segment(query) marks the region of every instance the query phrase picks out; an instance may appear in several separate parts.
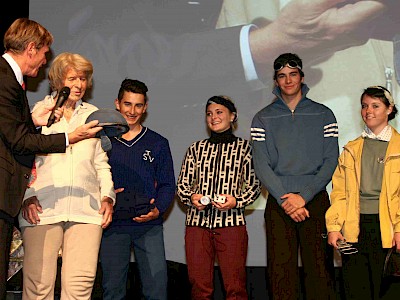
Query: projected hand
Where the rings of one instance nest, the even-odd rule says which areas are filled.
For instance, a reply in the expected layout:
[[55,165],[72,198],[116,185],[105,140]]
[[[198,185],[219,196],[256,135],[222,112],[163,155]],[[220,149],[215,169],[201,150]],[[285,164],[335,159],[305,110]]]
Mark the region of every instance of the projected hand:
[[377,1],[365,1],[327,0],[293,0],[283,8],[276,20],[265,27],[255,30],[250,33],[250,45],[254,61],[261,64],[266,64],[270,63],[278,56],[289,48],[291,52],[297,53],[304,58],[307,54],[321,53],[321,55],[331,54],[340,49],[344,49],[352,45],[363,42],[346,35],[364,23],[380,15],[385,9],[385,4]]

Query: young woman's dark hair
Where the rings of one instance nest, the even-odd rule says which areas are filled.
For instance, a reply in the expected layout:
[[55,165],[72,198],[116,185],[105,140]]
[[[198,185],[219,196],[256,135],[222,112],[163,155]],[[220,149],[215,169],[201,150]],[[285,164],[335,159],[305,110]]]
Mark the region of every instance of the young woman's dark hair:
[[366,95],[373,98],[378,98],[382,100],[386,107],[393,106],[392,111],[388,116],[388,120],[390,121],[390,120],[394,119],[398,111],[394,103],[394,100],[391,94],[385,87],[381,86],[371,86],[367,88],[366,88],[362,94],[360,98],[360,101],[362,101],[364,96]]

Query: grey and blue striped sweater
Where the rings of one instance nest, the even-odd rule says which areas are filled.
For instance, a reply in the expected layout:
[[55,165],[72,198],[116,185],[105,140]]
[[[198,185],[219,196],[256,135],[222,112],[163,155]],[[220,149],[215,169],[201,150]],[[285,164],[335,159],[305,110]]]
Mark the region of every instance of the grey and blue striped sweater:
[[273,90],[277,98],[276,100],[258,112],[253,119],[251,129],[251,138],[253,146],[253,158],[256,175],[272,196],[282,205],[283,201],[279,198],[288,192],[299,193],[308,203],[319,192],[325,189],[329,182],[336,167],[339,153],[338,144],[338,127],[336,119],[333,113],[329,108],[306,97],[309,88],[303,83],[302,90],[302,98],[295,109],[291,111],[282,98],[278,86]]

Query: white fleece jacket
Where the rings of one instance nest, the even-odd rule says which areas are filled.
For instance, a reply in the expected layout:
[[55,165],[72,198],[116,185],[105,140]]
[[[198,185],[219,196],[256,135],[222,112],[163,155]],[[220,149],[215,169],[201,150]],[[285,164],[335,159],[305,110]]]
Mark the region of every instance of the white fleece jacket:
[[[88,223],[101,225],[102,217],[98,212],[101,205],[101,200],[105,195],[115,200],[115,193],[112,179],[111,170],[106,152],[101,148],[100,139],[92,138],[68,146],[65,153],[37,155],[35,161],[37,174],[37,178],[25,192],[24,201],[30,197],[37,196],[44,212],[40,214],[40,225],[49,224],[65,221]],[[73,131],[79,126],[85,123],[87,116],[99,108],[79,100],[76,105],[75,111],[69,123],[63,118],[48,128],[43,126],[42,133],[47,134]],[[19,218],[19,226],[35,226],[28,223],[20,213]],[[49,95],[44,100],[40,101],[37,105],[49,100]]]

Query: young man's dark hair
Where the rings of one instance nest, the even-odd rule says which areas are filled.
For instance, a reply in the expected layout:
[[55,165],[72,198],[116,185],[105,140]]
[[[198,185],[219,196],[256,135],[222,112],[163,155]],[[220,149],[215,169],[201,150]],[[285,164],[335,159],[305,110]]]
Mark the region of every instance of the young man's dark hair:
[[276,80],[278,71],[287,66],[291,68],[298,68],[301,77],[304,77],[304,73],[302,70],[303,66],[302,61],[298,55],[297,54],[289,53],[283,53],[285,54],[281,54],[278,58],[276,58],[273,65],[275,70],[273,79]]
[[142,82],[138,80],[128,79],[126,79],[122,81],[118,94],[118,100],[121,100],[123,97],[125,92],[130,92],[143,95],[145,96],[145,103],[147,103],[148,99],[147,95],[148,89],[145,83]]

